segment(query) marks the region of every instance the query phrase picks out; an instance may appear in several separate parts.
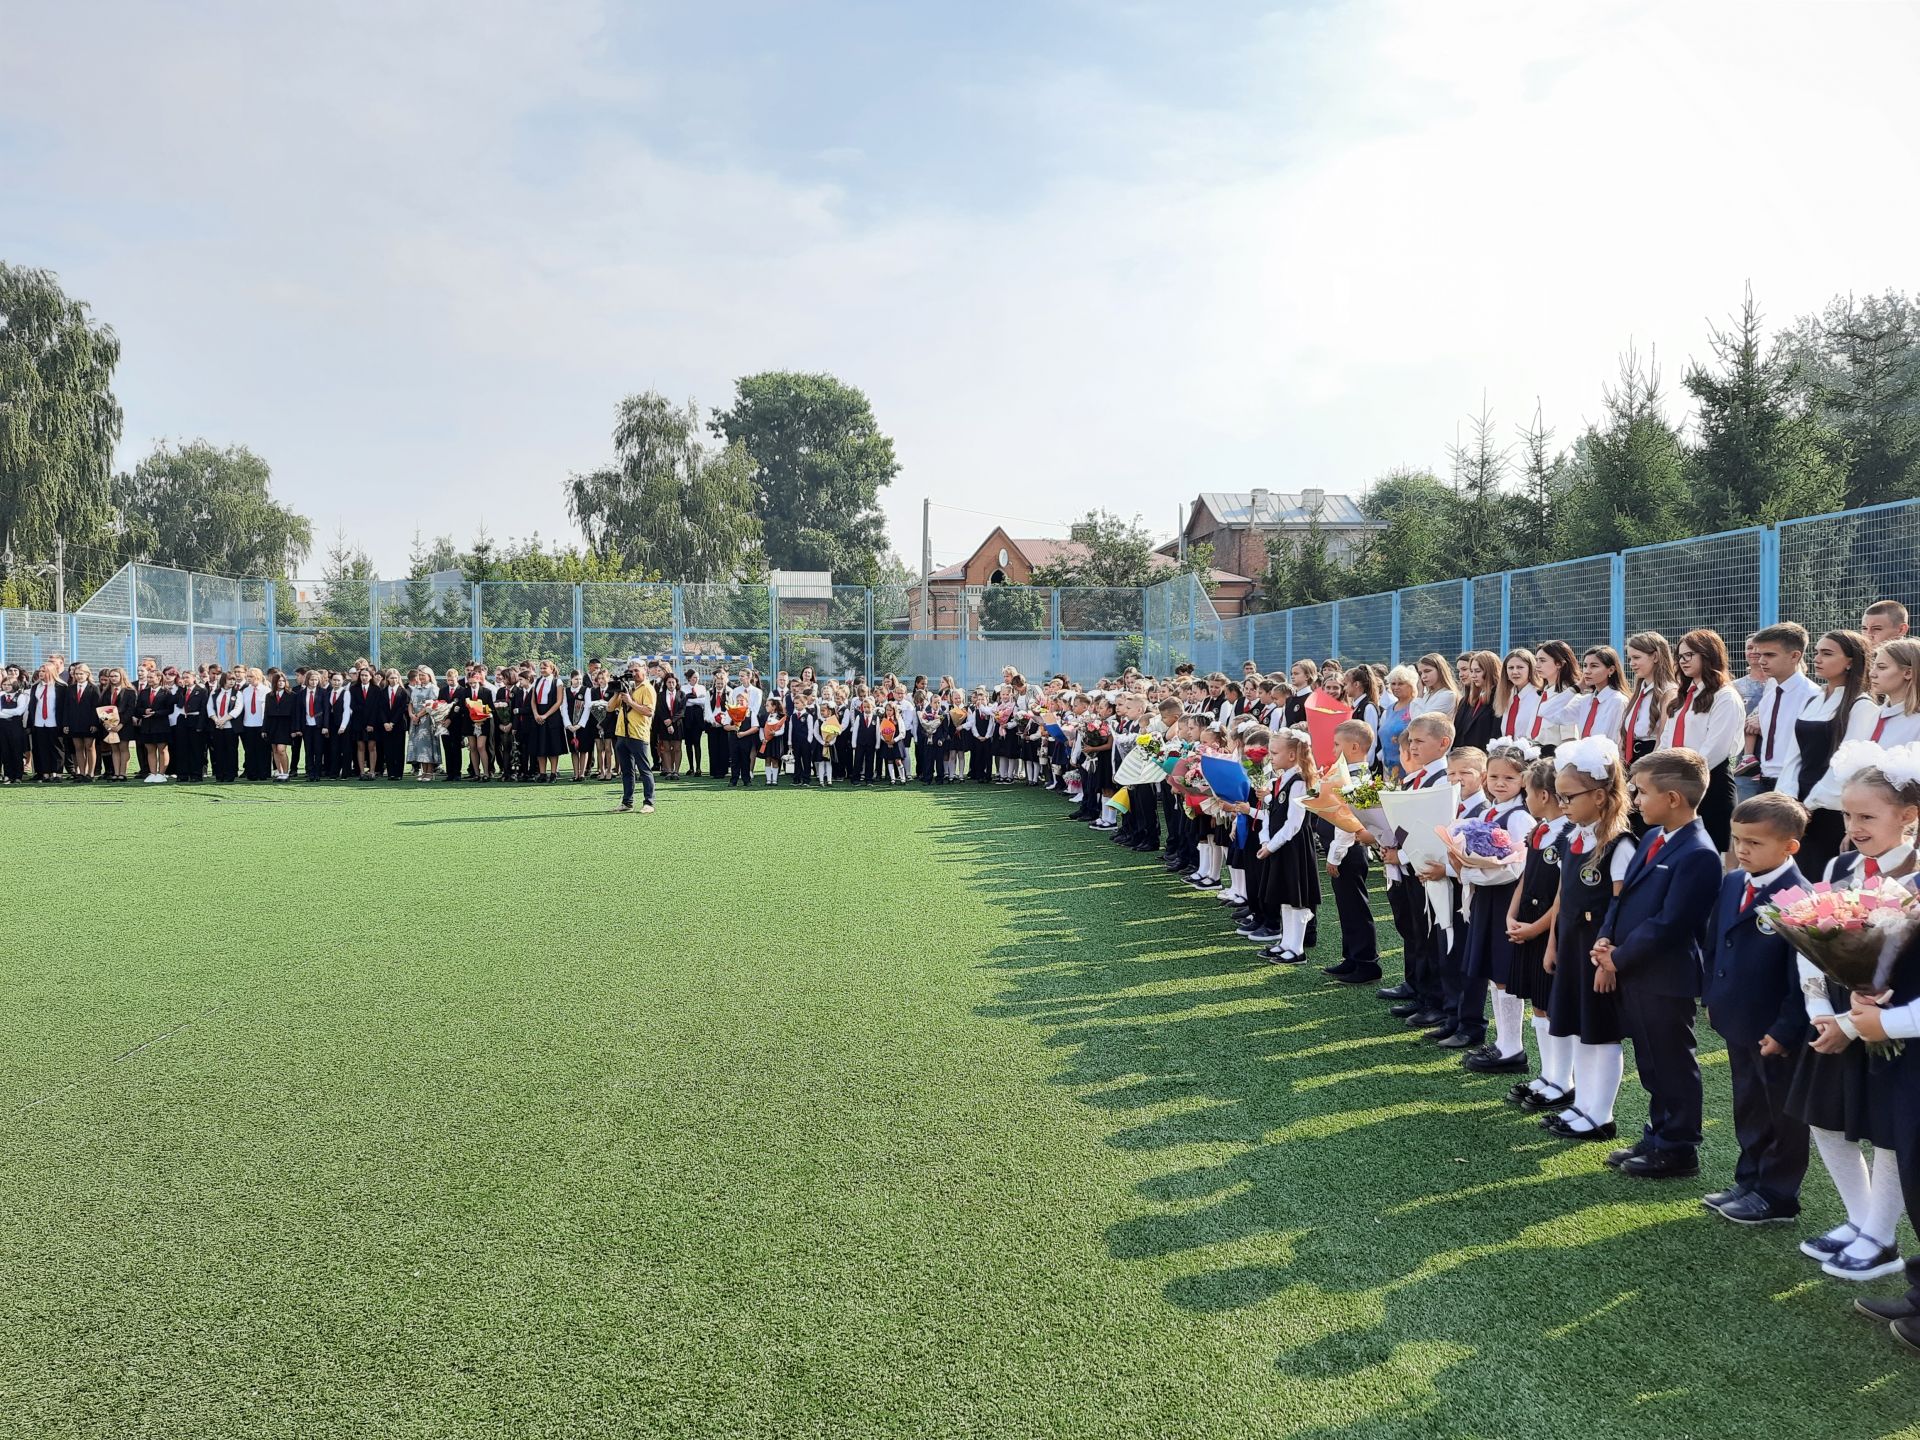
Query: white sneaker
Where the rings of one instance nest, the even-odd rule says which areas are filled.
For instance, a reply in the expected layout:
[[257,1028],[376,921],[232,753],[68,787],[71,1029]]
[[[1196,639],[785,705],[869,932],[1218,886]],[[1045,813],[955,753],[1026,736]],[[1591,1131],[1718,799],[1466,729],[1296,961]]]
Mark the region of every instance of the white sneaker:
[[163,774],[156,772],[147,774],[143,783],[148,784],[156,784],[165,783],[168,777]]

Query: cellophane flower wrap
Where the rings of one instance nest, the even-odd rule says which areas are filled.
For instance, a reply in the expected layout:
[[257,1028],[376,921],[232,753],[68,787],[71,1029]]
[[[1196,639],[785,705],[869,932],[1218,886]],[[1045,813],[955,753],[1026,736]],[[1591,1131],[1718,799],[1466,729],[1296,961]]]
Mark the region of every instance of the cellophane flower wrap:
[[[1877,995],[1889,988],[1894,962],[1920,922],[1920,896],[1900,881],[1883,876],[1864,884],[1820,882],[1779,892],[1760,912],[1763,922],[1829,979],[1860,995]],[[1869,1049],[1884,1056],[1899,1053],[1899,1041],[1870,1043]]]
[[1459,820],[1448,827],[1448,832],[1459,844],[1466,854],[1503,862],[1512,858],[1516,847],[1507,830],[1482,819]]

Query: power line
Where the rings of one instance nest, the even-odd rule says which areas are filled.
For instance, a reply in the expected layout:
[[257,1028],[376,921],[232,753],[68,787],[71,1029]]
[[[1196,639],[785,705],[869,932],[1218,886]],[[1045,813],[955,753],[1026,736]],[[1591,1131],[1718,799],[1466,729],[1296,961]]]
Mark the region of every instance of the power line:
[[999,520],[1012,520],[1017,523],[1038,525],[1071,530],[1072,523],[1013,516],[995,512],[983,512],[933,501],[932,504],[937,508],[945,510]]

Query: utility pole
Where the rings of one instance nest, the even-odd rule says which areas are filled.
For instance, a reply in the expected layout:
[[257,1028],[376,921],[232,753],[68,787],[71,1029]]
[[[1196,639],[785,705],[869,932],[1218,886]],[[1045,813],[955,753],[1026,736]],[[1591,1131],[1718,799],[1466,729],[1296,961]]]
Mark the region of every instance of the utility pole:
[[930,497],[923,497],[922,573],[921,578],[921,628],[923,633],[932,631],[930,603],[931,548],[930,541]]
[[1186,562],[1185,512],[1185,502],[1177,502],[1176,510],[1177,557],[1182,565]]
[[66,613],[64,593],[64,537],[56,533],[53,539],[53,575],[55,590],[55,611],[62,614]]

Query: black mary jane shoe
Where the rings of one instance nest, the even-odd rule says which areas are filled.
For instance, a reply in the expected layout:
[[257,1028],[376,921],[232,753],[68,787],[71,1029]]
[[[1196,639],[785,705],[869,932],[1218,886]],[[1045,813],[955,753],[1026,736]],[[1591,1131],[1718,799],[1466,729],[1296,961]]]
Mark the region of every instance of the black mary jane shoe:
[[1565,1113],[1544,1117],[1541,1127],[1557,1138],[1579,1143],[1599,1143],[1617,1139],[1617,1123],[1612,1121],[1592,1126],[1584,1130],[1576,1128],[1565,1118],[1567,1114],[1580,1115],[1582,1119],[1589,1118],[1575,1108],[1570,1107]]
[[1527,1095],[1517,1102],[1522,1110],[1529,1113],[1546,1114],[1575,1106],[1578,1094],[1573,1088],[1552,1096],[1533,1089],[1529,1085]]

